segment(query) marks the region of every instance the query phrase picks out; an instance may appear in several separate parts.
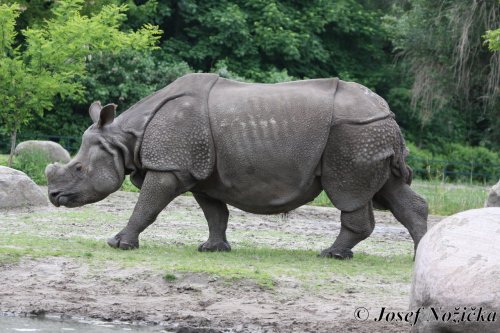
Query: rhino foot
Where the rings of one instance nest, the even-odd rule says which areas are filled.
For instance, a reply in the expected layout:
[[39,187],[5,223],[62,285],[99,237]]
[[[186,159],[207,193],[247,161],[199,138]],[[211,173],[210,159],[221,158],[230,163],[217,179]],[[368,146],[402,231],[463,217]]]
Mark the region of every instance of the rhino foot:
[[199,245],[198,250],[198,251],[203,252],[211,252],[224,251],[228,252],[231,251],[231,247],[229,243],[226,241],[215,241],[207,240],[207,241]]
[[333,258],[341,260],[348,259],[352,259],[353,255],[353,252],[349,249],[333,248],[329,248],[322,251],[319,256],[324,257]]
[[113,237],[109,238],[107,241],[108,245],[114,248],[119,248],[123,250],[129,250],[139,248],[139,241],[137,236],[135,237],[127,236],[123,234],[119,233]]

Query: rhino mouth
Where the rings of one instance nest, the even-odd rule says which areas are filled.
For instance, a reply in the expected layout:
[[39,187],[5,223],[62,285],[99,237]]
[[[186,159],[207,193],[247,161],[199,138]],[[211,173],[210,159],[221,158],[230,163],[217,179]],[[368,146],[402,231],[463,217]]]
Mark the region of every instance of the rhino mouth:
[[57,207],[63,206],[70,207],[74,207],[75,205],[74,201],[75,195],[76,194],[71,193],[67,193],[60,191],[62,192],[54,192],[50,193],[50,201]]

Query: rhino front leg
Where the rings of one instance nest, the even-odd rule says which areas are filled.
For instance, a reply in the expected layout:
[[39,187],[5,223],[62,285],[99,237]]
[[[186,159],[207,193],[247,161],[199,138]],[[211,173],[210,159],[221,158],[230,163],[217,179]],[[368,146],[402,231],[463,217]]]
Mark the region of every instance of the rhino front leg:
[[209,231],[209,237],[207,241],[201,244],[198,248],[199,252],[212,251],[230,251],[231,249],[230,245],[226,237],[226,232],[229,214],[226,204],[220,201],[201,194],[193,194],[196,200],[202,209],[208,223]]
[[338,259],[348,259],[352,258],[353,254],[351,250],[356,244],[365,239],[373,232],[375,223],[371,201],[361,208],[355,211],[349,212],[341,211],[341,229],[339,234],[332,246],[322,251],[320,255],[326,257],[332,257]]
[[155,221],[159,213],[176,197],[187,190],[187,186],[172,172],[165,172],[147,171],[137,203],[126,227],[116,235],[107,241],[111,247],[123,249],[133,249],[139,247],[139,234],[146,229],[149,225]]

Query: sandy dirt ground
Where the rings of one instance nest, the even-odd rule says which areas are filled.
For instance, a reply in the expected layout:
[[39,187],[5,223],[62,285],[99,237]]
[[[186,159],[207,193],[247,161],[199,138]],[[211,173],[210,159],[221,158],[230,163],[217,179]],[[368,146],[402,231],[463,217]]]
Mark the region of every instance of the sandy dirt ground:
[[[250,280],[226,281],[203,274],[183,273],[173,282],[163,281],[162,272],[136,267],[125,268],[111,263],[97,270],[76,259],[61,257],[38,259],[23,259],[19,262],[0,266],[0,312],[21,315],[40,315],[47,314],[70,318],[93,318],[105,320],[158,324],[158,331],[177,332],[388,332],[409,332],[409,326],[402,323],[380,323],[372,320],[356,321],[353,314],[359,306],[376,313],[383,305],[402,312],[408,308],[410,284],[406,283],[397,285],[385,285],[383,281],[361,280],[359,287],[336,293],[314,293],[299,287],[295,281],[284,278],[273,288],[264,288]],[[287,217],[253,215],[231,208],[228,234],[243,230],[276,230],[293,236],[272,240],[277,248],[310,248],[308,243],[319,238],[333,241],[340,229],[340,212],[333,208],[305,206],[289,213]],[[171,240],[176,231],[185,227],[184,214],[189,213],[193,220],[203,220],[202,212],[192,197],[178,197],[160,217],[161,222],[168,219],[168,223],[155,223],[145,232],[145,237]],[[387,212],[376,212],[377,226],[371,237],[389,248],[392,243],[412,244],[408,232]],[[91,206],[100,211],[126,216],[130,213],[137,198],[137,193],[117,192],[105,200]],[[14,216],[21,214],[57,211],[55,207],[47,206],[33,210],[21,209],[0,212],[5,218],[0,225],[5,230],[30,228]],[[100,230],[93,231],[91,226],[79,225],[63,236],[99,235]],[[52,237],[58,237],[57,232],[42,228],[44,221],[40,219],[40,233]],[[363,284],[370,287],[375,283],[380,285],[377,292],[364,293]],[[256,235],[254,240],[257,244],[266,242],[265,236]],[[434,216],[429,221],[430,227],[442,218]],[[120,231],[115,224],[108,230]],[[205,229],[199,232],[206,235]]]

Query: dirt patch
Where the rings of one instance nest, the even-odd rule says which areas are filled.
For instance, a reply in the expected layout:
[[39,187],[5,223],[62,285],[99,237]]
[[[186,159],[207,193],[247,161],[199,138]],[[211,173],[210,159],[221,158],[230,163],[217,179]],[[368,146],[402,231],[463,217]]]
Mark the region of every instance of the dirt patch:
[[[18,314],[45,314],[158,324],[168,329],[190,332],[189,328],[207,328],[199,331],[232,332],[408,332],[409,326],[403,323],[380,323],[372,320],[383,305],[400,312],[408,308],[409,283],[384,285],[383,281],[360,280],[355,289],[348,289],[335,293],[312,292],[301,287],[295,281],[285,278],[278,280],[274,289],[265,288],[249,280],[227,281],[204,274],[182,273],[172,283],[164,280],[161,272],[137,267],[124,267],[111,263],[98,267],[77,259],[58,257],[34,260],[22,259],[19,263],[0,266],[0,311]],[[259,216],[232,209],[228,234],[234,247],[243,242],[275,246],[281,248],[320,249],[331,244],[338,233],[340,226],[340,212],[332,208],[305,206],[285,216]],[[194,244],[207,236],[203,214],[192,197],[180,197],[174,201],[142,237],[142,241],[155,240],[169,242],[187,230],[200,230],[189,234],[188,242]],[[406,230],[387,212],[376,212],[377,226],[368,245],[359,244],[362,251],[382,254],[398,250],[389,245],[399,243],[411,248],[411,240]],[[103,239],[123,227],[111,222],[70,225],[65,221],[65,233],[57,225],[58,221],[46,221],[42,218],[37,222],[41,234],[53,237],[70,237],[74,235]],[[127,219],[137,198],[137,193],[118,192],[101,202],[90,206],[98,211]],[[34,227],[19,217],[27,214],[43,214],[62,210],[47,206],[31,211],[20,209],[3,212],[2,229],[11,231]],[[358,307],[365,307],[371,314],[368,321],[355,321],[354,312]],[[279,234],[272,238],[253,230],[265,230]],[[437,223],[441,217],[430,217],[430,225]],[[379,291],[373,292],[373,283],[380,283]],[[67,210],[78,213],[86,208]]]

